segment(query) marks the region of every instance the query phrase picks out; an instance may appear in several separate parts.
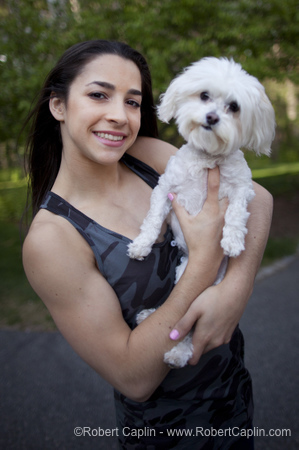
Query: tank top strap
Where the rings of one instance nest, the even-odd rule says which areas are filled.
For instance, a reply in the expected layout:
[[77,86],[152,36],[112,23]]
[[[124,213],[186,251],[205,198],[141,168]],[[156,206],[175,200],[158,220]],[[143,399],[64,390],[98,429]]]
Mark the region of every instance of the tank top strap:
[[145,163],[139,160],[131,155],[125,153],[121,160],[123,163],[135,173],[147,183],[150,187],[155,188],[155,187],[158,183],[159,178],[160,174],[157,172],[151,167]]

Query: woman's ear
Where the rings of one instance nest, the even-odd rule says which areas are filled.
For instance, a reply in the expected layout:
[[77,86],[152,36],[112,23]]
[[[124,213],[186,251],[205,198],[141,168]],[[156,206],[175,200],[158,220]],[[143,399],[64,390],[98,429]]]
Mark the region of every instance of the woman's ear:
[[52,95],[49,102],[49,107],[51,112],[53,116],[56,120],[61,122],[64,121],[64,114],[65,108],[64,101],[60,98],[56,96]]

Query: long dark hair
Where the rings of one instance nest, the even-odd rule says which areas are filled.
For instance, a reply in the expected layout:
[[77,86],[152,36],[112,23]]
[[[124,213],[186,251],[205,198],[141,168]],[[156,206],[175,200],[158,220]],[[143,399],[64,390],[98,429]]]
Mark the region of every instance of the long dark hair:
[[53,185],[60,167],[62,150],[62,143],[60,131],[60,124],[52,115],[49,109],[49,101],[52,93],[67,102],[70,85],[90,61],[97,56],[107,54],[114,54],[134,62],[139,69],[141,75],[142,83],[141,124],[138,136],[158,137],[158,130],[153,98],[151,77],[149,68],[145,59],[142,55],[127,44],[115,41],[99,40],[91,40],[74,45],[65,52],[48,75],[38,98],[35,106],[26,120],[26,124],[31,123],[31,126],[26,145],[25,153],[27,160],[27,168],[29,176],[29,191],[31,195],[31,206],[33,218],[35,216],[46,193]]

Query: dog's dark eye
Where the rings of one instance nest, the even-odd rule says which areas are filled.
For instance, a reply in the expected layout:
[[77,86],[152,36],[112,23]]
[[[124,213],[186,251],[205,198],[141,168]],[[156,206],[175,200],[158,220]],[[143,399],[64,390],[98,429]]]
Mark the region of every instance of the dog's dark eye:
[[231,102],[229,106],[229,109],[233,112],[235,113],[239,111],[240,109],[239,105],[235,102]]
[[209,96],[207,92],[202,92],[200,95],[200,97],[202,101],[207,101],[209,100]]

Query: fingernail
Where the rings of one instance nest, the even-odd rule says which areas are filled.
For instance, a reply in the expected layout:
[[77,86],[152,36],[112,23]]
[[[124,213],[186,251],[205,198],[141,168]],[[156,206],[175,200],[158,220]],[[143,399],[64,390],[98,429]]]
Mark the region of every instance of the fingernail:
[[168,197],[170,201],[173,201],[174,197],[171,193],[168,193]]
[[179,337],[179,332],[175,329],[173,330],[172,330],[169,336],[172,340],[177,340]]

